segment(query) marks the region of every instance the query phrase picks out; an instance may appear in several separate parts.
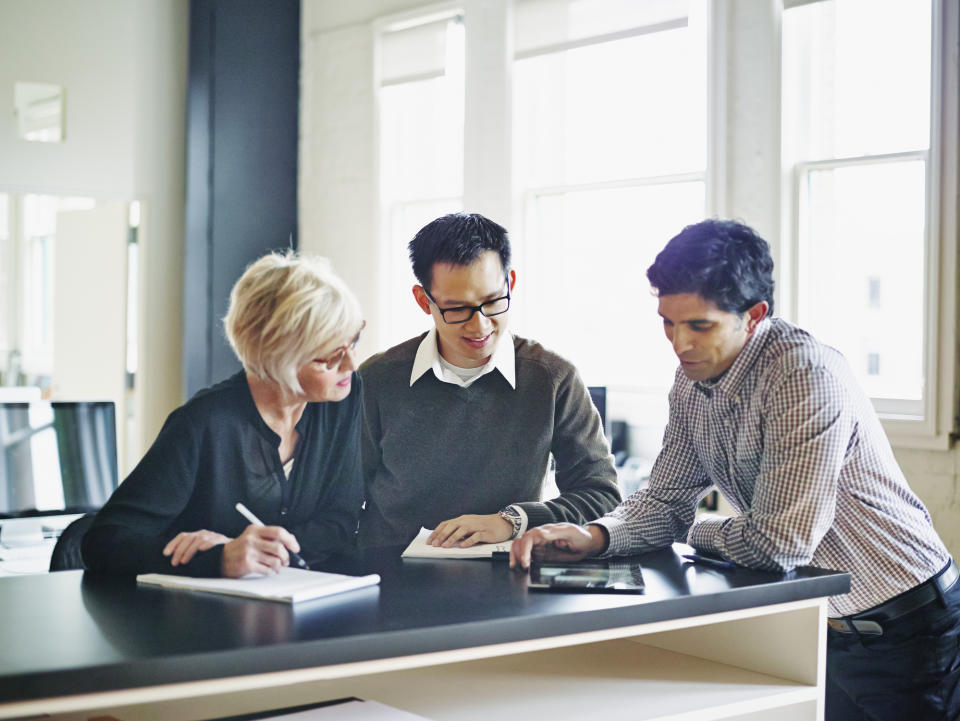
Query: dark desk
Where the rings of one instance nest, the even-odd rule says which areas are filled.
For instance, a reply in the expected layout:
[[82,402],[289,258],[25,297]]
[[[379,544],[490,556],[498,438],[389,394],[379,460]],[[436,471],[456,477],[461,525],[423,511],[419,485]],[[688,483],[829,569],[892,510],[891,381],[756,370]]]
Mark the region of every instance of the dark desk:
[[[336,566],[336,570],[381,573],[381,586],[296,605],[136,586],[135,580],[69,572],[0,579],[4,650],[0,657],[0,717],[87,709],[289,684],[308,684],[275,705],[373,693],[367,675],[408,690],[456,666],[469,675],[483,674],[482,658],[489,664],[506,657],[533,660],[527,653],[640,636],[674,655],[696,652],[699,657],[775,676],[801,692],[801,703],[812,709],[822,695],[825,597],[849,590],[849,575],[806,568],[783,576],[746,570],[719,571],[683,564],[672,549],[641,556],[648,591],[642,596],[528,593],[526,575],[511,572],[503,562],[400,560],[396,549],[385,550]],[[730,639],[773,632],[777,639],[755,635],[744,643],[731,644]],[[710,650],[708,627],[722,631]],[[414,701],[408,710],[429,715],[429,703],[421,710]],[[257,705],[271,705],[261,692]],[[386,692],[385,703],[400,704]],[[800,655],[802,668],[791,670]]]

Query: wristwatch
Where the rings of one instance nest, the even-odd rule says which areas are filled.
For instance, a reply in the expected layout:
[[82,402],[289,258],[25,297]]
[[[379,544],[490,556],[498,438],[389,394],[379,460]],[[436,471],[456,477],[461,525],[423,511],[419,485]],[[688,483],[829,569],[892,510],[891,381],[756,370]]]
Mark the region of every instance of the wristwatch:
[[517,509],[512,506],[508,506],[499,511],[499,516],[512,525],[513,529],[510,539],[516,538],[520,531],[522,524],[522,518]]

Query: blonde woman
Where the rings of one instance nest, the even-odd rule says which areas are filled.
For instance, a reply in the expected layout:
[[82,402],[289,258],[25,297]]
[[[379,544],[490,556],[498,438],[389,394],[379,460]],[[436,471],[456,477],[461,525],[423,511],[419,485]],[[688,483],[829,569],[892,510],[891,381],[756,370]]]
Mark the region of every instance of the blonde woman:
[[[251,572],[273,573],[290,563],[290,553],[299,553],[309,564],[353,545],[362,498],[360,447],[362,398],[354,351],[364,325],[357,299],[324,260],[288,254],[269,254],[250,265],[232,289],[225,325],[226,334],[244,369],[236,375],[199,393],[170,415],[154,444],[97,515],[81,546],[86,568],[117,573],[172,572],[186,575],[239,577]],[[235,508],[241,501],[265,526],[250,524]]]

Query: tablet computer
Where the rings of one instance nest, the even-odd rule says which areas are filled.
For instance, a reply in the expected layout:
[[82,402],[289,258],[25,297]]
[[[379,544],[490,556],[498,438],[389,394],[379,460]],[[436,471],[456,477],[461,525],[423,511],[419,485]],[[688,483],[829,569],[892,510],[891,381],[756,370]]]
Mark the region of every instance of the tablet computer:
[[640,565],[635,563],[578,562],[580,563],[551,563],[535,564],[531,567],[528,588],[532,591],[587,593],[629,593],[638,594],[644,592],[644,583]]

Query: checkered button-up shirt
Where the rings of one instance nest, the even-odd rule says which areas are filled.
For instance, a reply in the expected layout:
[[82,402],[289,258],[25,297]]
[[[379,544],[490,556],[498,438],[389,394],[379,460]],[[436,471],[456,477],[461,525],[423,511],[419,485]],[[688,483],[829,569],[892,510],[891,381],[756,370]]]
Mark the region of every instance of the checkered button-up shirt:
[[[860,389],[842,355],[784,320],[763,320],[726,374],[714,385],[692,382],[679,369],[670,396],[670,410],[663,448],[652,469],[649,487],[636,493],[596,523],[606,527],[611,541],[606,555],[625,555],[682,541],[749,567],[783,571],[805,564],[852,573],[851,593],[830,598],[830,616],[845,616],[870,608],[928,579],[946,564],[950,556],[934,529],[929,514],[903,476],[870,401]],[[698,501],[716,486],[740,515],[694,518]]]

